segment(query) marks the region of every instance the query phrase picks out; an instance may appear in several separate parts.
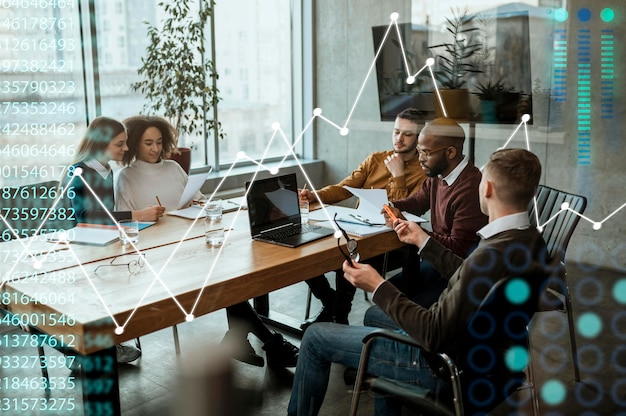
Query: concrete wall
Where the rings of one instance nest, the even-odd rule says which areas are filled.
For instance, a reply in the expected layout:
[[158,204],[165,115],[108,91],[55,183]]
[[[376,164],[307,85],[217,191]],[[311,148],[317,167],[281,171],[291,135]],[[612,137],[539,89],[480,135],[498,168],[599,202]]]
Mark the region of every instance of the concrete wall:
[[[541,159],[544,166],[543,184],[587,196],[588,204],[585,216],[594,221],[602,221],[626,203],[626,178],[622,169],[626,155],[624,133],[626,125],[624,118],[624,66],[624,19],[626,3],[616,0],[569,0],[568,5],[569,19],[563,24],[531,22],[531,33],[547,30],[553,36],[555,30],[564,29],[567,36],[567,97],[562,107],[561,127],[528,127],[530,147]],[[337,128],[318,119],[315,128],[315,157],[325,162],[323,183],[335,183],[344,177],[372,151],[390,148],[392,123],[380,121],[374,68],[363,86],[374,56],[371,27],[389,24],[392,11],[400,14],[399,22],[409,21],[411,0],[316,0],[314,4],[315,60],[314,106],[323,109],[323,115],[341,127],[349,117],[349,135],[341,136]],[[625,208],[606,220],[599,230],[594,230],[590,221],[581,220],[568,249],[568,261],[626,271]],[[578,31],[586,29],[591,37],[591,158],[588,166],[579,162],[579,122]],[[603,29],[611,29],[614,37],[614,63],[613,94],[608,97],[613,107],[612,118],[603,118],[601,110],[601,80],[600,37]],[[476,164],[481,167],[489,154],[511,137],[516,125],[479,125],[476,129]],[[554,55],[543,39],[531,35],[531,65],[534,80],[549,67],[553,73]],[[614,22],[606,23],[599,18],[600,11],[610,6],[616,13]],[[508,147],[526,147],[524,130],[520,129]],[[591,20],[582,23],[576,14],[584,6],[591,11]]]

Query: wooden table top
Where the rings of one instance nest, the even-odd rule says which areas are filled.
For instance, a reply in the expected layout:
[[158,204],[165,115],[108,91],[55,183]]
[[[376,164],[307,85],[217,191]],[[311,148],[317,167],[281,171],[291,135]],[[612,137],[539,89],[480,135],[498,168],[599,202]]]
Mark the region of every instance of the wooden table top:
[[[222,248],[211,248],[205,243],[203,225],[200,221],[190,228],[193,221],[167,215],[156,224],[140,232],[138,247],[145,257],[145,265],[139,273],[131,275],[126,267],[104,267],[93,273],[97,266],[109,264],[114,257],[125,254],[115,262],[124,263],[137,258],[138,254],[116,242],[104,247],[97,247],[69,244],[68,249],[54,253],[37,270],[30,258],[23,257],[22,261],[16,262],[23,251],[23,242],[13,241],[0,244],[0,254],[5,257],[0,273],[3,279],[4,308],[21,317],[48,334],[73,341],[71,346],[80,353],[87,354],[185,321],[190,314],[196,317],[253,298],[341,267],[343,260],[335,238],[329,237],[295,248],[290,248],[254,241],[250,237],[246,212],[224,214],[226,237]],[[358,238],[358,250],[363,260],[403,246],[391,231],[364,238]],[[51,243],[36,237],[29,247],[30,252],[43,252],[50,249]],[[114,334],[115,327],[123,328],[123,334]]]

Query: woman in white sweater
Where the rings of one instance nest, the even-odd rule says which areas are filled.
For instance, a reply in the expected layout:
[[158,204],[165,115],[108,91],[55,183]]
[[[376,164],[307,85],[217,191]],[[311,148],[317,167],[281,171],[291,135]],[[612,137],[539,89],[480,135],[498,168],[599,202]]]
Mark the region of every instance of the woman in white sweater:
[[[128,136],[127,146],[129,150],[124,154],[123,163],[127,166],[119,172],[116,188],[116,208],[131,210],[138,206],[145,206],[155,202],[157,197],[162,205],[168,210],[182,209],[177,205],[188,179],[187,175],[177,162],[165,159],[176,146],[176,132],[169,122],[159,117],[139,115],[124,120]],[[299,351],[280,334],[268,329],[247,301],[226,308],[229,327],[236,329],[228,331],[224,339],[227,343],[234,344],[236,348],[232,349],[233,358],[257,366],[264,366],[265,360],[252,347],[247,339],[247,334],[251,332],[262,341],[269,367],[295,367]]]
[[[136,207],[143,207],[159,203],[169,211],[179,209],[178,203],[188,180],[187,174],[177,162],[166,159],[176,147],[176,131],[169,122],[160,117],[139,115],[123,120],[129,134],[127,143],[129,150],[125,153],[122,163],[127,166],[119,172],[116,187],[116,209],[123,210],[132,210]],[[154,183],[158,179],[158,188]]]

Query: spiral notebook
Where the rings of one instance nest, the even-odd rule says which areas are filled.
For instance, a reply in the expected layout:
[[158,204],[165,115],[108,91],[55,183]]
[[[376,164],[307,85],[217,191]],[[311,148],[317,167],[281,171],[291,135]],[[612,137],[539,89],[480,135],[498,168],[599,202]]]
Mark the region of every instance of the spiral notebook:
[[382,225],[369,225],[359,224],[351,222],[338,221],[339,225],[350,235],[354,236],[361,237],[392,231],[392,229],[386,226]]

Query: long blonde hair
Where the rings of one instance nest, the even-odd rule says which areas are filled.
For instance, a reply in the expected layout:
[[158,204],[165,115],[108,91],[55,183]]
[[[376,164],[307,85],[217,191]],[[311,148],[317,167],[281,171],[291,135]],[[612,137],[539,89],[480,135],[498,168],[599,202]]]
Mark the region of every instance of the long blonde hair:
[[74,163],[80,162],[94,158],[98,159],[105,151],[112,139],[126,130],[124,124],[112,118],[100,116],[94,119],[89,125],[85,135],[78,147]]

